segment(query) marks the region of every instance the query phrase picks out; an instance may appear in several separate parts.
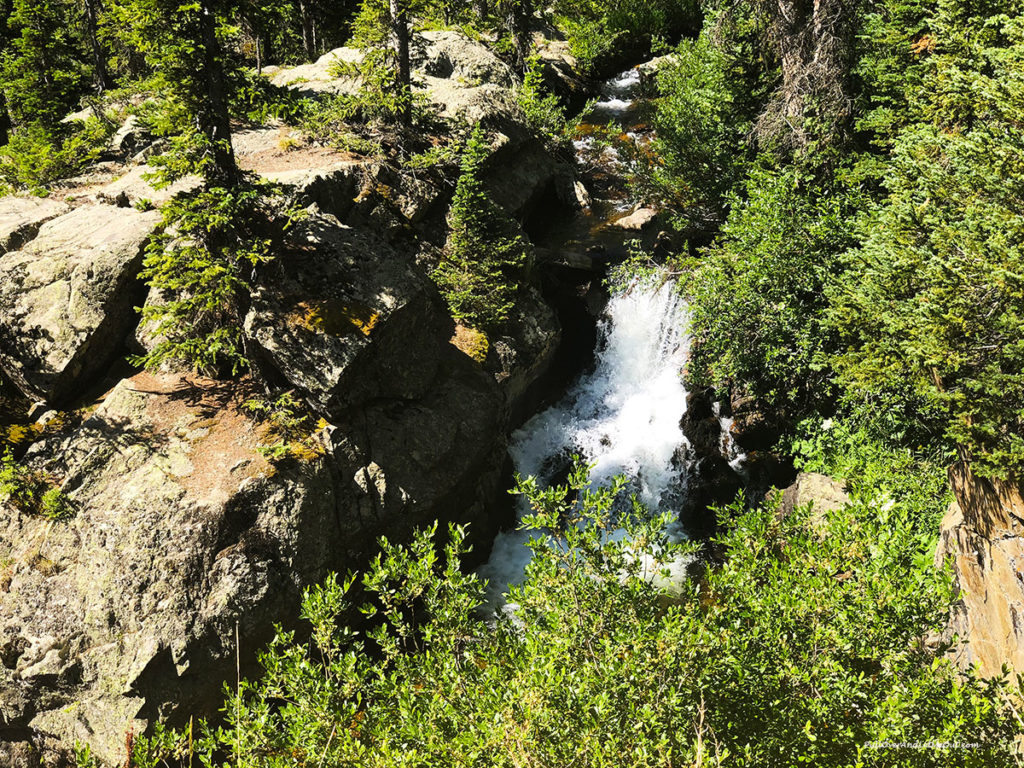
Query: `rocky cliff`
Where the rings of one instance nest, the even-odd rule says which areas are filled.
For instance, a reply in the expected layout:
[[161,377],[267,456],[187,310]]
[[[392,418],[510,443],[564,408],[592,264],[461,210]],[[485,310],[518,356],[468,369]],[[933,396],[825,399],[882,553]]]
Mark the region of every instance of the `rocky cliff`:
[[[40,754],[59,755],[80,740],[110,765],[123,763],[126,732],[140,733],[160,718],[177,724],[216,710],[223,682],[249,670],[276,623],[294,622],[302,590],[334,571],[361,565],[381,534],[400,539],[433,520],[472,522],[478,541],[489,541],[504,518],[505,435],[511,419],[520,417],[548,369],[560,339],[558,319],[533,287],[524,292],[505,337],[495,339],[486,368],[451,343],[456,327],[420,263],[424,254],[414,244],[444,217],[447,187],[380,162],[308,145],[282,150],[291,129],[271,124],[239,131],[236,148],[242,166],[289,187],[310,209],[258,283],[244,325],[259,367],[277,388],[291,391],[314,413],[296,451],[273,456],[274,429],[253,416],[246,404],[265,386],[252,378],[222,382],[174,372],[151,374],[127,369],[125,351],[150,343],[134,309],[147,299],[139,278],[142,250],[159,225],[159,214],[143,209],[186,187],[155,191],[146,180],[145,151],[129,161],[106,161],[47,200],[0,199],[0,375],[36,402],[43,424],[24,459],[30,470],[60,488],[74,515],[67,521],[49,520],[0,504],[0,765],[37,765]],[[486,48],[453,33],[427,33],[416,49],[423,87],[449,120],[484,119],[497,137],[487,176],[494,197],[520,218],[553,190],[574,190],[571,165],[549,153],[517,116],[509,90],[512,80]],[[310,90],[344,87],[322,62],[273,75],[282,82]],[[116,140],[135,151],[128,126]]]
[[1024,670],[1024,498],[1018,485],[976,477],[963,463],[950,470],[950,481],[956,497],[942,523],[940,543],[936,555],[937,565],[951,560],[956,586],[961,590],[961,598],[951,620],[950,631],[966,642],[958,648],[958,661],[963,667],[977,666],[985,677],[999,675],[1004,664],[1019,672]]

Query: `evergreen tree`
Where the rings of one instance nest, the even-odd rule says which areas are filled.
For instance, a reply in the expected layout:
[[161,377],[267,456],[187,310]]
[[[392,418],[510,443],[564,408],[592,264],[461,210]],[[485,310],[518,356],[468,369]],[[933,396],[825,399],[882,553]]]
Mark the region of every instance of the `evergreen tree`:
[[0,56],[0,88],[3,92],[7,110],[14,124],[40,123],[47,126],[55,126],[71,109],[81,94],[86,80],[86,69],[81,60],[70,6],[63,0],[13,0],[7,21],[8,37],[6,48]]
[[506,320],[516,295],[527,256],[527,247],[514,222],[487,194],[480,173],[482,164],[488,156],[488,147],[481,129],[476,127],[466,143],[461,165],[461,172],[448,218],[450,232],[443,257],[433,276],[447,300],[454,317],[471,325],[492,329]]
[[229,24],[232,14],[238,10],[237,0],[200,0],[186,6],[175,0],[119,0],[114,10],[125,40],[135,49],[141,52],[155,72],[162,91],[181,106],[192,121],[185,141],[178,144],[189,154],[190,162],[182,169],[186,172],[197,170],[212,184],[229,187],[238,181],[239,175],[232,148],[229,107],[232,74],[237,65],[228,54],[232,28]]

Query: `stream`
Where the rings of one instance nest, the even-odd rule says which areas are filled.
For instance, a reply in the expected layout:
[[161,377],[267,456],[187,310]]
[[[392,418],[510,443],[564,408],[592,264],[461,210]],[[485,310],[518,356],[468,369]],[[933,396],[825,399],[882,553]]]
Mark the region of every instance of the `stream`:
[[[620,474],[629,479],[629,490],[654,511],[676,510],[684,493],[689,444],[680,424],[688,403],[682,373],[688,358],[687,309],[672,280],[638,284],[611,297],[599,322],[594,368],[582,373],[559,402],[529,420],[511,436],[509,451],[517,474],[535,476],[541,485],[562,482],[574,454],[593,466],[590,483],[598,485]],[[610,80],[582,126],[584,137],[575,143],[580,167],[595,163],[595,152],[603,166],[590,209],[551,231],[556,249],[622,248],[627,236],[608,227],[609,222],[629,211],[635,201],[629,200],[626,181],[615,173],[622,169],[614,150],[600,145],[587,135],[590,129],[614,123],[635,140],[645,106],[635,95],[641,86],[641,71],[635,67]],[[528,532],[515,530],[498,534],[488,561],[477,572],[488,581],[488,606],[502,606],[507,585],[520,581],[531,556]],[[518,517],[529,511],[524,501],[519,500]],[[679,530],[669,533],[681,537],[685,534]]]

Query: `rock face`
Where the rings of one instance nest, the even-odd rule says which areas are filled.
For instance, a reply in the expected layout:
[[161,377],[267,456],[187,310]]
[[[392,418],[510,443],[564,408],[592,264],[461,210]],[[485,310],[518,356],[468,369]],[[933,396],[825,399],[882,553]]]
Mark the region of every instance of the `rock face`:
[[333,217],[320,214],[304,221],[295,239],[297,246],[277,261],[253,297],[252,307],[245,321],[246,332],[258,345],[263,357],[292,384],[307,393],[319,411],[330,419],[372,399],[387,398],[411,400],[422,396],[429,387],[438,367],[438,344],[450,338],[454,327],[434,286],[411,262],[366,233],[343,226]]
[[[295,451],[275,462],[264,449],[282,439],[243,405],[264,393],[248,380],[227,383],[171,373],[137,374],[114,384],[97,408],[55,423],[25,456],[29,467],[63,490],[75,514],[59,524],[20,512],[0,500],[0,764],[37,768],[78,741],[89,744],[105,765],[123,765],[126,731],[141,732],[161,717],[181,726],[193,715],[214,715],[239,662],[247,675],[277,622],[295,627],[302,590],[330,573],[364,565],[381,534],[398,541],[433,521],[471,523],[470,535],[485,543],[514,516],[506,493],[505,433],[538,402],[537,385],[551,367],[562,335],[558,319],[536,290],[524,291],[505,336],[490,340],[492,353],[482,364],[450,344],[454,322],[407,242],[442,222],[452,180],[411,173],[296,139],[284,125],[239,130],[234,146],[241,168],[286,185],[310,208],[272,264],[262,265],[244,323],[254,366],[274,391],[289,390],[315,412]],[[0,201],[0,382],[9,379],[32,398],[68,405],[120,356],[127,339],[143,350],[153,340],[133,309],[147,298],[138,280],[144,245],[161,220],[159,213],[135,210],[144,199],[156,205],[184,186],[157,193],[143,177],[148,169],[136,159],[85,176],[67,197],[77,208],[50,201]],[[484,120],[498,139],[484,172],[496,200],[520,217],[553,189],[574,190],[572,171],[523,125],[512,104],[510,72],[484,47],[455,32],[429,32],[417,38],[418,83],[445,117]],[[313,95],[351,91],[356,79],[338,76],[333,61],[356,62],[359,54],[343,48],[306,67],[272,72],[274,80]],[[119,138],[124,157],[132,152],[129,125]]]
[[1000,675],[1002,664],[1008,664],[1018,672],[1024,670],[1024,498],[1020,487],[1012,484],[987,480],[973,475],[962,463],[951,470],[950,481],[956,498],[942,522],[939,547],[936,553],[937,566],[949,558],[952,562],[957,587],[962,591],[962,598],[952,615],[949,630],[967,643],[958,648],[957,661],[965,668],[977,664],[983,676]]
[[0,258],[0,367],[27,395],[51,402],[60,402],[108,364],[136,322],[135,308],[141,297],[137,276],[141,266],[144,244],[159,222],[159,214],[99,205],[84,206],[41,225],[37,236],[21,250]]
[[4,509],[0,514],[0,560],[8,564],[0,613],[0,722],[7,728],[31,729],[71,745],[76,739],[91,743],[107,761],[118,762],[126,730],[140,731],[146,720],[174,713],[175,707],[208,711],[216,692],[209,677],[224,678],[234,656],[234,624],[248,644],[264,640],[274,615],[293,615],[301,586],[343,556],[329,544],[343,542],[331,469],[323,459],[286,471],[276,471],[255,451],[261,439],[232,393],[202,381],[141,375],[121,383],[93,416],[69,436],[35,445],[30,453],[51,476],[59,477],[77,512],[72,522],[57,526]]
[[813,504],[812,525],[820,523],[828,512],[841,508],[850,503],[850,498],[841,483],[830,477],[819,473],[800,473],[793,484],[782,491],[778,512],[780,519],[789,516],[797,509],[808,504]]
[[159,717],[181,725],[192,715],[215,713],[221,697],[220,682],[233,677],[237,658],[251,674],[255,653],[269,641],[275,621],[294,626],[302,590],[333,572],[364,564],[381,534],[399,541],[433,520],[474,523],[470,531],[485,541],[506,521],[500,516],[506,403],[494,378],[449,343],[453,325],[439,296],[412,259],[321,214],[309,217],[256,295],[247,322],[269,375],[293,388],[327,418],[311,429],[296,457],[271,464],[259,448],[279,438],[244,411],[243,402],[256,395],[243,382],[227,383],[169,374],[140,374],[120,382],[83,425],[35,444],[27,455],[30,465],[60,484],[76,512],[71,522],[56,524],[0,506],[0,734],[29,734],[35,746],[87,742],[107,764],[121,764],[126,730],[140,732]]
[[36,236],[40,227],[48,221],[69,211],[70,207],[61,202],[47,199],[8,196],[0,199],[0,256],[10,251],[14,251]]

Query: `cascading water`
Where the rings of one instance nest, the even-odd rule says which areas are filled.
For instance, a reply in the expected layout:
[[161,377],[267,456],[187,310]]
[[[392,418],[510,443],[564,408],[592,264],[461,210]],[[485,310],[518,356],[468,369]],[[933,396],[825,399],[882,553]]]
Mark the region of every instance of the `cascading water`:
[[[617,475],[626,475],[638,497],[653,509],[670,507],[681,491],[680,449],[688,444],[679,424],[686,409],[686,393],[681,376],[690,345],[686,332],[687,308],[671,281],[636,285],[610,299],[599,329],[599,345],[595,370],[583,376],[559,403],[534,417],[512,436],[510,451],[517,473],[534,476],[544,484],[556,481],[574,453],[593,466],[591,482],[597,485]],[[520,579],[530,558],[526,534],[516,531],[499,534],[489,560],[478,572],[489,581],[491,602],[498,605],[507,585]]]

